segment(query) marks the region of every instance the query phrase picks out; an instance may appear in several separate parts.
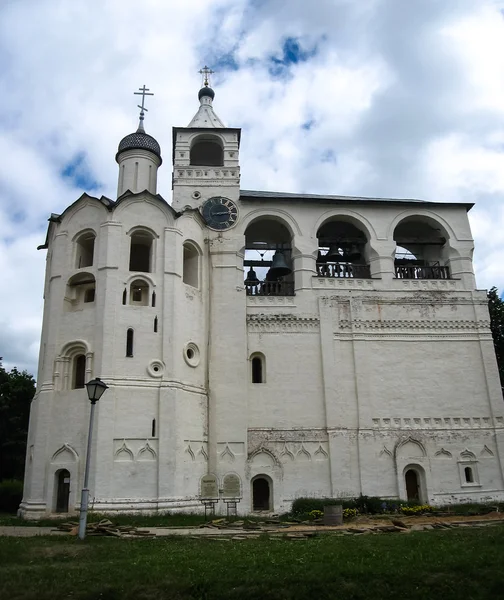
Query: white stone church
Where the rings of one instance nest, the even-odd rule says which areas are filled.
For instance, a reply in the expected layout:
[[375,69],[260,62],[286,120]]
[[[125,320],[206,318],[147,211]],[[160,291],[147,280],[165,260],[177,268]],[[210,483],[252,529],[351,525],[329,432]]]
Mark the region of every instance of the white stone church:
[[78,510],[83,482],[90,406],[84,383],[99,376],[109,387],[97,405],[91,457],[90,504],[95,511],[200,511],[206,499],[223,513],[227,502],[238,501],[238,512],[286,511],[297,496],[353,497],[359,494],[424,501],[433,504],[504,499],[504,407],[491,335],[485,290],[476,290],[472,261],[473,244],[467,214],[472,204],[240,190],[240,129],[225,126],[213,109],[214,91],[206,84],[199,92],[200,108],[187,126],[173,128],[173,189],[157,193],[157,172],[162,164],[160,144],[144,131],[142,111],[138,130],[121,140],[116,157],[119,167],[117,200],[84,194],[59,215],[50,215],[46,244],[45,301],[37,391],[32,404],[21,515],[30,519]]

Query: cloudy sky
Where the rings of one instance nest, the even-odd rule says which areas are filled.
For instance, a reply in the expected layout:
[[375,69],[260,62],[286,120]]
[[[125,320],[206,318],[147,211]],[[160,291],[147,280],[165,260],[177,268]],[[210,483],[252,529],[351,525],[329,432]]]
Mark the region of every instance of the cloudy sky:
[[41,322],[45,251],[35,250],[44,240],[49,213],[60,213],[84,192],[116,198],[117,168],[114,158],[119,140],[137,127],[136,89],[145,83],[155,94],[147,103],[146,129],[160,142],[165,160],[159,176],[159,192],[170,201],[171,126],[186,126],[197,109],[198,69],[206,63],[217,72],[213,80],[216,112],[228,126],[242,127],[242,189],[416,198],[477,203],[470,215],[476,245],[475,264],[479,288],[504,287],[504,0],[221,0],[1,0],[0,5],[0,267],[5,289],[0,300],[0,354],[7,369],[15,365],[36,372]]

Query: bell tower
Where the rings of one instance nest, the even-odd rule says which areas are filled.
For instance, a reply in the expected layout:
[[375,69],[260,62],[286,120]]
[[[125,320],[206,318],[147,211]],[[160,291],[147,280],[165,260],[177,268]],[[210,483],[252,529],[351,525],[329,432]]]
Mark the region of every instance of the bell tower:
[[203,77],[203,84],[198,94],[200,105],[197,112],[187,127],[173,127],[173,209],[182,210],[187,207],[198,208],[206,199],[217,196],[223,196],[236,202],[239,197],[240,179],[239,152],[241,129],[226,127],[213,109],[214,90],[210,87],[209,77],[213,72],[206,66],[199,71]]

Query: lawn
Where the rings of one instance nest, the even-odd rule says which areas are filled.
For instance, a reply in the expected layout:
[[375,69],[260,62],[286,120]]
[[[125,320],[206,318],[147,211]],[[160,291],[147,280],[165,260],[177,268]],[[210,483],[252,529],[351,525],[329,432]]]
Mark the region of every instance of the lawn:
[[71,598],[108,600],[121,598],[143,600],[162,598],[178,600],[276,599],[283,600],[306,599],[335,599],[410,600],[439,598],[445,600],[471,600],[503,598],[504,594],[504,526],[358,536],[325,536],[300,540],[270,539],[223,540],[175,538],[143,539],[89,538],[83,542],[71,537],[0,538],[0,597],[14,600]]

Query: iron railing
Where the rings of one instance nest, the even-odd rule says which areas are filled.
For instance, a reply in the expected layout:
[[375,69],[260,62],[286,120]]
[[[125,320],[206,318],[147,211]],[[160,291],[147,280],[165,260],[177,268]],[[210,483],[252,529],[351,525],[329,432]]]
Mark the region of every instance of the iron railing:
[[349,262],[338,262],[334,263],[317,263],[316,268],[318,277],[343,278],[371,278],[370,268],[369,265],[365,265],[353,264]]
[[246,296],[295,296],[294,287],[294,281],[277,281],[271,282],[266,281],[251,285],[246,285]]
[[413,265],[409,266],[403,265],[396,265],[395,270],[396,278],[401,279],[441,279],[445,280],[450,279],[450,274],[449,267],[445,266],[417,266]]

